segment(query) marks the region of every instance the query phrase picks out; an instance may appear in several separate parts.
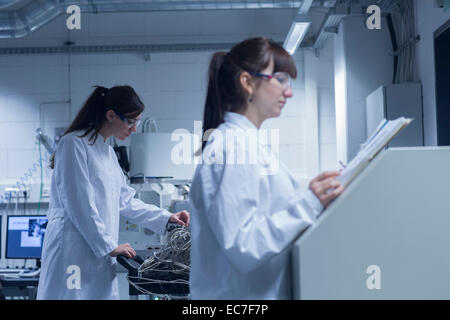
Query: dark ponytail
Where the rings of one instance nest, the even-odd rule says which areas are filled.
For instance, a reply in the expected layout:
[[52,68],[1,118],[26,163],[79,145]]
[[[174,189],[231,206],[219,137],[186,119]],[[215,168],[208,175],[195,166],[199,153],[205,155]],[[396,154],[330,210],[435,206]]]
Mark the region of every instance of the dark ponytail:
[[[128,86],[116,86],[109,89],[101,86],[95,86],[95,90],[90,95],[67,130],[65,131],[64,135],[76,131],[86,130],[80,137],[85,137],[90,134],[89,140],[93,145],[96,141],[100,130],[106,121],[106,111],[112,108],[123,114],[131,118],[136,117],[144,111],[144,105],[132,87]],[[50,161],[50,168],[54,169],[55,154],[52,154]]]
[[[259,72],[268,67],[271,61],[275,62],[273,72],[288,72],[292,78],[296,78],[297,74],[294,60],[284,48],[277,43],[269,39],[262,37],[258,37],[245,40],[237,44],[231,49],[229,53],[221,52],[215,53],[210,60],[208,80],[208,86],[203,119],[203,132],[202,151],[206,143],[210,132],[224,122],[224,115],[226,111],[237,112],[245,112],[247,98],[247,94],[240,84],[240,74],[245,71],[250,72]],[[259,77],[254,81],[260,82]]]
[[[222,101],[220,96],[219,79],[219,73],[220,69],[223,64],[226,54],[226,52],[216,52],[212,57],[210,61],[208,75],[208,86],[205,104],[203,119],[203,133],[205,134],[210,129],[214,129],[218,127],[223,122],[224,114],[225,110],[223,108]],[[206,141],[202,141],[202,150],[206,142]],[[203,140],[207,140],[207,136],[206,138]]]

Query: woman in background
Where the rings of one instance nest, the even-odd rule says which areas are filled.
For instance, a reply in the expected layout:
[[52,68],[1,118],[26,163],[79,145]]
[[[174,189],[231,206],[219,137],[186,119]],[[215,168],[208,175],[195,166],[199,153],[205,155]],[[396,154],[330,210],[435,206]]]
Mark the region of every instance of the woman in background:
[[119,299],[117,278],[115,272],[116,256],[121,255],[131,258],[137,254],[129,244],[118,244],[119,224],[119,213],[134,222],[161,234],[165,233],[166,223],[171,222],[183,225],[189,225],[189,213],[182,211],[172,215],[167,211],[134,198],[135,190],[128,186],[124,175],[113,149],[106,141],[111,136],[123,140],[135,132],[145,107],[132,87],[126,86],[117,86],[110,89],[97,86],[59,142],[55,153],[51,160],[51,167],[54,171],[52,176],[50,202],[48,216],[49,220],[44,241],[42,256],[42,264],[37,299]]

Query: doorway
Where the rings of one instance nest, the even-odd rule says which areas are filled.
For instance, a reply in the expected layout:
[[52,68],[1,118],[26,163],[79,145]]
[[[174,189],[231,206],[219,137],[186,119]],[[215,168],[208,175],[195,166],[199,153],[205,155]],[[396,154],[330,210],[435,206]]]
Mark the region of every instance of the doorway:
[[434,33],[435,64],[436,86],[436,107],[437,129],[437,138],[439,146],[450,146],[450,19],[445,24]]

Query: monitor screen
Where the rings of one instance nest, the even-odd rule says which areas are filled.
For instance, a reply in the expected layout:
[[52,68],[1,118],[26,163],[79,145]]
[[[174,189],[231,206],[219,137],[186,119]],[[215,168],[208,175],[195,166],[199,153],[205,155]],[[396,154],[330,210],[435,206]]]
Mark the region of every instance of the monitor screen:
[[13,259],[41,258],[43,240],[48,221],[47,217],[43,215],[37,216],[8,216],[7,222],[6,243],[6,258]]

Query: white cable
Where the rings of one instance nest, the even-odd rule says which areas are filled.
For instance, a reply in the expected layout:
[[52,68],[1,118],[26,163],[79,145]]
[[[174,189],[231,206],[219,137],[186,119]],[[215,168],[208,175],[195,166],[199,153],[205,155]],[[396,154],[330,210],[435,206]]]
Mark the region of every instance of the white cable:
[[138,276],[127,276],[128,282],[140,292],[146,294],[151,294],[160,297],[176,299],[182,299],[189,298],[189,294],[173,294],[157,292],[150,292],[144,285],[158,285],[163,292],[163,286],[178,285],[189,286],[190,262],[190,253],[191,243],[190,232],[184,227],[178,227],[170,232],[167,238],[167,243],[159,250],[153,253],[153,256],[144,261],[138,269]]

